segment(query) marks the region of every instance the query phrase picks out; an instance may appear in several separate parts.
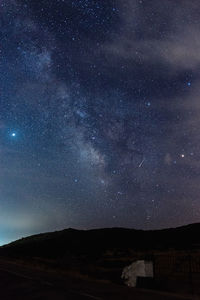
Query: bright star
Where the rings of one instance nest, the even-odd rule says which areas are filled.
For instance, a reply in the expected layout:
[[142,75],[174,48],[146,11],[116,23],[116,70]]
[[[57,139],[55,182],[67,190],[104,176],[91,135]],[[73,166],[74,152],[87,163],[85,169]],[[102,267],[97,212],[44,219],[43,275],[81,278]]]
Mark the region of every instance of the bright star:
[[16,133],[12,133],[11,136],[14,137],[16,136]]

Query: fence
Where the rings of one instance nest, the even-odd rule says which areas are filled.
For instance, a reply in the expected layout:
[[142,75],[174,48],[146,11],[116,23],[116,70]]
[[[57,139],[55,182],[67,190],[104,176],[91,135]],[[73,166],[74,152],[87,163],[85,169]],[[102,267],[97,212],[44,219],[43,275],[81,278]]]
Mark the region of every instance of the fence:
[[162,289],[181,292],[185,293],[200,294],[200,252],[190,251],[170,251],[172,252],[159,253],[153,254],[154,268],[154,275],[155,281],[158,287]]

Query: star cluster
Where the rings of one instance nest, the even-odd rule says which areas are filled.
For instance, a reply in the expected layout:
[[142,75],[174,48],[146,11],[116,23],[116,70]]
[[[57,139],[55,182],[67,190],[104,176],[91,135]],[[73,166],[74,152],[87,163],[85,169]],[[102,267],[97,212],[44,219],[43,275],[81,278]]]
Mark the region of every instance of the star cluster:
[[199,41],[200,27],[200,5],[198,0],[187,1],[133,0],[50,0],[0,0],[0,154],[0,225],[1,243],[14,239],[23,235],[69,227],[86,228],[119,226],[148,229],[176,226],[199,221],[200,217],[199,195],[200,191],[199,179],[200,169],[199,139],[200,123],[199,85],[200,45]]

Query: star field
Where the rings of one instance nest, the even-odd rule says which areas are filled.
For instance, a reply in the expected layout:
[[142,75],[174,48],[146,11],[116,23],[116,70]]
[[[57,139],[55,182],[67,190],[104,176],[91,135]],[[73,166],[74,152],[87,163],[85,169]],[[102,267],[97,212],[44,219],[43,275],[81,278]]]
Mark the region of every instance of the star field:
[[0,244],[26,235],[70,227],[81,228],[114,227],[114,226],[151,229],[182,225],[200,221],[199,193],[200,157],[200,106],[199,102],[200,58],[200,1],[118,0],[40,0],[0,0],[0,176]]

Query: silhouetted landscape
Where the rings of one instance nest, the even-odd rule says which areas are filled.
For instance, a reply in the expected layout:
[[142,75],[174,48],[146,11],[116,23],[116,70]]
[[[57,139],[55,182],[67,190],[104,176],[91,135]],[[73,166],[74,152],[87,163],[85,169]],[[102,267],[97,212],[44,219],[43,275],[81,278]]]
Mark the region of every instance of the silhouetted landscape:
[[164,251],[171,249],[182,250],[192,250],[200,248],[200,238],[199,234],[200,230],[200,224],[193,224],[175,228],[156,230],[140,230],[120,228],[110,228],[86,230],[78,230],[70,228],[65,230],[39,234],[17,240],[1,247],[0,250],[1,255],[7,255],[15,257],[23,256],[28,258],[33,257],[49,258],[56,259],[69,256],[80,257],[82,256],[96,259],[103,255],[108,255],[110,251],[116,254],[120,254],[128,255],[136,251],[146,251],[146,252],[155,250]]
[[120,228],[112,228],[85,230],[67,229],[50,233],[44,233],[24,238],[11,243],[0,248],[0,253],[2,258],[22,264],[48,271],[52,270],[61,274],[66,274],[72,277],[104,281],[120,285],[124,285],[121,275],[124,268],[133,262],[139,260],[147,260],[153,262],[155,275],[150,285],[147,281],[140,281],[140,287],[188,294],[193,293],[199,293],[200,273],[200,224],[193,224],[177,228],[149,231]]

